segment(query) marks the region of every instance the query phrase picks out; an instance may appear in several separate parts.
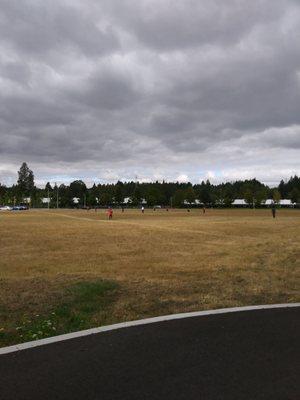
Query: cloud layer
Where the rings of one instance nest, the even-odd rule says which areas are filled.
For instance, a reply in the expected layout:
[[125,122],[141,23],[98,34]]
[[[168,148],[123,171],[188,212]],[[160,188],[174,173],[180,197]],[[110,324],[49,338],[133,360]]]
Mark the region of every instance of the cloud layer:
[[172,0],[93,0],[23,0],[0,0],[0,182],[11,184],[22,161],[26,161],[35,172],[39,183],[49,180],[68,181],[79,177],[89,181],[125,179],[180,179],[198,181],[207,177],[215,181],[254,177],[271,184],[296,173],[300,175],[300,3],[295,0],[267,0],[234,0],[230,2],[191,0],[182,1]]

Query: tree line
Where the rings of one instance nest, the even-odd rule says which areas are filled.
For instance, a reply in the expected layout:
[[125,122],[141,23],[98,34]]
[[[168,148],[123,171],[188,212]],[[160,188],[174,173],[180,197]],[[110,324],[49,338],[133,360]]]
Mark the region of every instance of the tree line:
[[245,180],[216,184],[212,184],[209,180],[203,181],[199,184],[175,182],[152,182],[144,183],[131,181],[127,182],[118,181],[114,184],[95,184],[89,189],[82,180],[75,180],[68,185],[62,184],[58,186],[47,183],[44,188],[37,188],[34,182],[34,175],[26,163],[23,163],[18,172],[18,182],[10,187],[0,184],[0,204],[5,205],[19,204],[28,202],[31,206],[36,207],[48,206],[47,202],[41,200],[50,198],[50,207],[92,207],[114,205],[122,205],[127,198],[127,205],[137,206],[145,200],[150,207],[157,205],[179,207],[189,204],[193,204],[197,199],[202,204],[229,208],[235,199],[244,199],[250,205],[260,206],[264,200],[272,198],[276,203],[281,199],[291,199],[293,203],[300,203],[300,177],[295,175],[287,181],[282,180],[278,186],[271,188],[255,179]]

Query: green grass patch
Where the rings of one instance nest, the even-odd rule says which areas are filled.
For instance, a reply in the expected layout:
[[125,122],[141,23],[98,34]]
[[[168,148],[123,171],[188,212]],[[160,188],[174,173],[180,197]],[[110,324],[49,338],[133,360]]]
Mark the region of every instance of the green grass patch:
[[83,329],[104,325],[110,322],[111,309],[116,298],[118,286],[114,281],[99,280],[92,282],[80,282],[68,287],[65,291],[65,301],[53,308],[52,312],[46,315],[25,316],[13,332],[0,331],[0,342],[4,345],[35,340]]

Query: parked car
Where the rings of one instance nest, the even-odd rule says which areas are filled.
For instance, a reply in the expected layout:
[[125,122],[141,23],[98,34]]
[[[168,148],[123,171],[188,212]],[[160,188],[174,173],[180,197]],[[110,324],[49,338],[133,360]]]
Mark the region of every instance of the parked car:
[[15,205],[17,206],[13,206],[12,209],[14,211],[28,210],[30,208],[26,205]]
[[0,211],[11,211],[12,209],[12,207],[8,206],[0,206]]

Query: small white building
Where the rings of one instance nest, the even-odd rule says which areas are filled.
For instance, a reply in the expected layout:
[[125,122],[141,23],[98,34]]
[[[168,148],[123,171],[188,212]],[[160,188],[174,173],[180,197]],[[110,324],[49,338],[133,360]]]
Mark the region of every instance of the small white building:
[[274,202],[274,200],[272,199],[268,199],[264,202],[261,203],[265,205],[265,206],[269,206],[273,204]]
[[295,204],[289,199],[281,199],[279,202],[280,206],[289,207],[294,207]]
[[72,200],[74,204],[79,204],[80,200],[80,198],[76,197],[75,196]]
[[[278,204],[283,207],[293,207],[297,204],[293,203],[290,199],[281,199]],[[272,199],[267,199],[264,204],[266,206],[271,206],[273,203],[277,203]]]
[[232,206],[237,206],[241,207],[242,206],[246,206],[248,205],[246,201],[244,200],[246,199],[236,199],[232,202]]
[[50,198],[46,197],[48,198],[45,197],[43,198],[41,198],[41,202],[44,204],[46,204],[50,203]]

